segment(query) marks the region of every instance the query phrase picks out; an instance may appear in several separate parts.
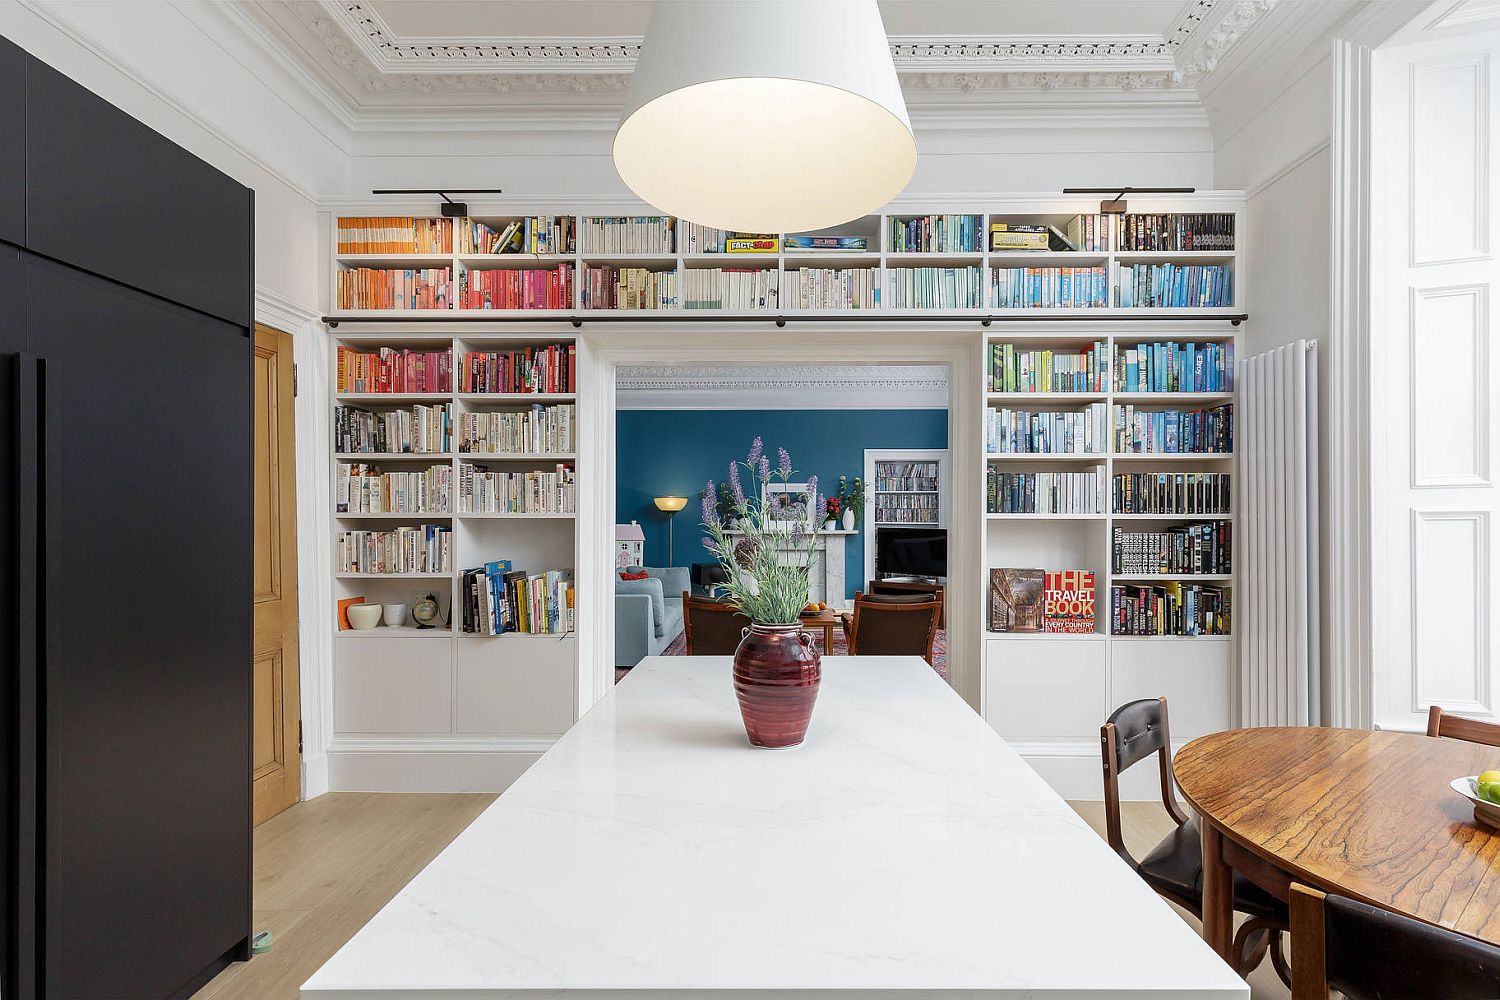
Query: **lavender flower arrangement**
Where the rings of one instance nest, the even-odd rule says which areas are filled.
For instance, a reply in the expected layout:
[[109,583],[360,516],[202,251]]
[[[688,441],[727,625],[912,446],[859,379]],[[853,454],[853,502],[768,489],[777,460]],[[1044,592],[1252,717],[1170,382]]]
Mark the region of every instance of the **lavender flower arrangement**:
[[[804,523],[779,520],[777,507],[765,488],[774,481],[786,485],[795,474],[788,452],[779,448],[774,470],[761,438],[756,437],[744,462],[730,462],[727,479],[741,538],[726,534],[726,519],[713,499],[721,494],[711,481],[703,494],[704,545],[725,570],[729,581],[721,586],[731,604],[759,625],[795,625],[808,600],[810,558],[818,537]],[[808,484],[803,503],[810,506],[819,500],[815,476]],[[754,487],[753,495],[746,494],[742,468]]]

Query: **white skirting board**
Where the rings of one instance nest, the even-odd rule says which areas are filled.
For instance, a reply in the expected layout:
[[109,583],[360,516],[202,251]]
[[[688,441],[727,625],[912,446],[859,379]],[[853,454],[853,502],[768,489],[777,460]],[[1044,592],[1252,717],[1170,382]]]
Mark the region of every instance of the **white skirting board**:
[[540,757],[544,747],[533,750],[469,750],[359,747],[334,745],[328,753],[329,788],[333,791],[468,793],[503,792]]

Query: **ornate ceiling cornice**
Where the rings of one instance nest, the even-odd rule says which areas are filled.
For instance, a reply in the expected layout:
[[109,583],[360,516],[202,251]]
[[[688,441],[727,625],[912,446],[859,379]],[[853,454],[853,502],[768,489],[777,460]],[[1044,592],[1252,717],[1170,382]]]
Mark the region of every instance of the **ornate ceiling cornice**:
[[[355,105],[489,95],[600,95],[609,103],[626,89],[640,46],[640,38],[498,40],[481,38],[462,42],[429,38],[404,38],[394,33],[373,8],[357,0],[288,0],[280,5],[344,76]],[[1163,34],[1095,37],[898,36],[891,40],[892,55],[904,88],[915,96],[924,93],[969,94],[986,91],[1131,91],[1187,89],[1213,70],[1225,53],[1273,7],[1277,0],[1189,0]]]

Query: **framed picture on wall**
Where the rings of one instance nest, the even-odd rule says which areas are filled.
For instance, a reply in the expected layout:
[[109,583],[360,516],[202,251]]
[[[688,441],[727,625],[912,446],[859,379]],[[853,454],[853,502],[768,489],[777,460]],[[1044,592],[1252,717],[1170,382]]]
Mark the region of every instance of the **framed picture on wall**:
[[808,483],[786,483],[772,482],[764,485],[764,499],[769,511],[769,522],[776,527],[789,528],[799,524],[809,532],[816,530],[814,520],[816,516],[814,495],[810,492]]

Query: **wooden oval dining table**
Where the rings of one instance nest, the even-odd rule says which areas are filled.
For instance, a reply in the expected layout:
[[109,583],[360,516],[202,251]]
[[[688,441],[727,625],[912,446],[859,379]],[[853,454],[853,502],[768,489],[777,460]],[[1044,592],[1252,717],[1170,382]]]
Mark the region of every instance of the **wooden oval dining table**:
[[1285,900],[1291,880],[1500,944],[1500,833],[1475,820],[1472,805],[1449,787],[1452,778],[1500,768],[1500,748],[1406,733],[1322,728],[1253,728],[1216,733],[1191,741],[1176,754],[1172,766],[1181,793],[1198,814],[1203,856],[1203,937],[1231,965],[1232,875],[1236,870]]

